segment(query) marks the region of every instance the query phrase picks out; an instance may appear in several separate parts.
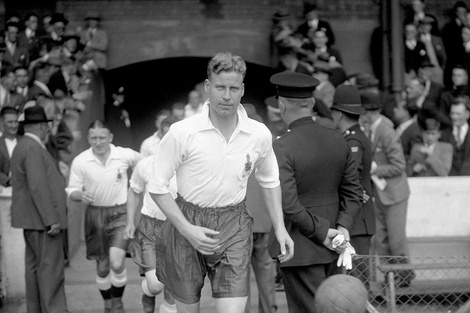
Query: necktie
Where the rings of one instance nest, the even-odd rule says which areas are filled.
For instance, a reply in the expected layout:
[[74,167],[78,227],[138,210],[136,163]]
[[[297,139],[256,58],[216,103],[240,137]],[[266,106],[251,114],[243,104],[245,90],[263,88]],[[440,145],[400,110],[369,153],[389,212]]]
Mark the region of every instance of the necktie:
[[457,146],[460,147],[462,143],[461,136],[461,126],[457,126],[457,128],[455,129],[457,129],[455,138]]

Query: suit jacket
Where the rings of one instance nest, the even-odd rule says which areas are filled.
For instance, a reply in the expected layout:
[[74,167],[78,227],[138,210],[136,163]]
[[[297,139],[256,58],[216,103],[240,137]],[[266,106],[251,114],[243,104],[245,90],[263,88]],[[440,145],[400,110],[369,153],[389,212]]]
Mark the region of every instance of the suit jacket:
[[452,133],[452,128],[442,130],[441,140],[450,143],[453,147],[453,152],[452,167],[449,176],[457,176],[470,175],[470,129],[467,133],[463,143],[458,147],[454,137]]
[[399,139],[390,123],[382,117],[382,121],[378,124],[372,144],[372,151],[373,159],[377,164],[377,168],[376,173],[379,178],[384,178],[388,185],[382,190],[375,188],[378,196],[383,204],[388,205],[392,205],[408,199],[410,192],[409,187],[407,182],[405,157],[403,153],[403,149]]
[[[330,25],[327,21],[321,20],[319,20],[318,23],[317,29],[325,29],[325,33],[328,38],[328,42],[327,45],[330,46],[334,45],[335,41],[335,36],[332,29]],[[296,32],[305,38],[309,38],[308,33],[310,29],[310,26],[309,26],[307,21],[306,21],[300,25],[299,26]]]
[[80,37],[81,37],[80,41],[85,47],[85,53],[95,61],[99,68],[105,69],[107,66],[107,55],[106,55],[108,47],[108,36],[106,31],[97,27],[92,37],[88,28],[81,32]]
[[52,94],[58,89],[63,91],[65,95],[69,95],[69,90],[62,71],[60,69],[53,74],[52,74],[49,81],[47,85]]
[[366,203],[362,203],[362,207],[357,219],[355,222],[355,227],[350,233],[351,236],[358,235],[373,235],[375,232],[375,213],[372,198],[373,194],[370,175],[372,156],[370,140],[366,136],[357,123],[342,134],[351,148],[351,152],[357,168],[361,185],[366,194],[371,198]]
[[422,136],[420,128],[416,122],[413,122],[400,136],[400,140],[403,148],[403,152],[407,160],[411,152],[413,146],[417,143],[421,143],[423,140],[422,141]]
[[7,48],[4,52],[2,62],[9,64],[14,67],[16,66],[29,64],[29,56],[27,48],[21,46],[17,43],[14,53],[15,54],[10,54],[9,50]]
[[408,48],[406,44],[404,46],[405,69],[406,73],[408,73],[412,70],[416,73],[417,73],[419,67],[427,56],[427,54],[425,46],[422,42],[418,40],[416,44],[416,47],[412,50]]
[[[451,144],[446,142],[437,142],[434,148],[433,154],[428,156],[421,152],[420,149],[424,146],[422,143],[418,143],[412,147],[410,158],[407,163],[407,172],[408,176],[422,177],[431,176],[448,176],[451,169],[452,164],[453,148]],[[419,172],[414,172],[413,167],[418,163],[426,166],[426,170]]]
[[0,185],[7,187],[10,186],[10,156],[9,156],[5,141],[5,137],[4,135],[0,137]]
[[27,38],[25,31],[25,29],[18,34],[18,44],[22,47],[26,48],[27,51],[30,51],[35,45],[38,41],[38,37],[36,36],[29,38]]
[[48,226],[59,223],[63,229],[67,228],[65,182],[54,160],[44,147],[32,138],[25,135],[18,143],[15,148],[11,160],[12,184],[13,189],[11,211],[11,221],[12,227],[18,228],[40,230],[46,230]]
[[435,82],[431,81],[429,91],[427,97],[426,95],[426,100],[427,100],[433,103],[435,108],[437,108],[438,105],[443,91],[444,91],[444,86]]
[[[326,248],[323,244],[329,228],[336,228],[339,224],[351,231],[354,227],[354,222],[360,212],[363,194],[354,160],[349,146],[340,133],[334,130],[315,124],[310,116],[299,119],[290,124],[288,133],[273,143],[273,147],[279,164],[282,193],[282,203],[286,228],[294,242],[296,249],[293,259],[280,265],[282,267],[311,265],[316,264],[328,264],[338,257],[337,253]],[[270,252],[272,256],[277,257],[279,250],[279,245],[272,239],[270,246]]]

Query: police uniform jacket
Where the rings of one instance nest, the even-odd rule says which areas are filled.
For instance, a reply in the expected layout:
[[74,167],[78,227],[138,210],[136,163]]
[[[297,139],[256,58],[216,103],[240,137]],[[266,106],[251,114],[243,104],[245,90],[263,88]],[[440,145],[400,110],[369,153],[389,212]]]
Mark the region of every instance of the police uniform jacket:
[[375,232],[375,214],[372,199],[373,193],[371,183],[370,173],[372,160],[372,156],[370,140],[366,136],[358,124],[352,126],[342,134],[351,148],[351,152],[357,168],[361,185],[366,194],[370,197],[368,201],[362,204],[362,208],[355,223],[355,227],[350,233],[351,236],[358,235],[373,235]]
[[[337,253],[326,248],[323,244],[329,228],[336,228],[339,224],[351,231],[361,206],[362,192],[355,163],[353,159],[350,147],[339,132],[315,124],[311,117],[303,117],[291,123],[288,133],[274,142],[273,147],[279,164],[282,193],[282,201],[284,217],[286,228],[294,242],[296,250],[294,256],[290,261],[281,264],[282,267],[327,264],[339,257]],[[271,255],[275,257],[279,254],[274,249],[270,249]],[[279,245],[273,243],[270,248]]]

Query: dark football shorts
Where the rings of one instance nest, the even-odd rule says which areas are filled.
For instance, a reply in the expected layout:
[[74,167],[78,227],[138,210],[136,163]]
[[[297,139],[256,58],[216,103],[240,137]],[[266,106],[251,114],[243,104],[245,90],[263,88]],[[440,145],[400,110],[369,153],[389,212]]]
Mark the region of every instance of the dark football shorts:
[[86,258],[92,260],[105,260],[109,258],[109,247],[116,247],[127,251],[128,240],[124,239],[124,232],[127,222],[127,213],[126,204],[108,207],[100,206],[94,206],[90,205],[86,210],[85,219]]
[[211,281],[213,298],[244,297],[248,295],[248,268],[252,247],[252,229],[253,219],[247,210],[244,202],[236,205],[220,208],[203,208],[185,201],[179,195],[176,201],[184,215],[191,224],[219,231],[218,235],[220,248],[212,255],[201,255],[177,230],[168,220],[164,222],[161,231],[161,235],[157,240],[157,258],[156,271],[158,278],[178,301],[188,304],[199,303],[206,273]]
[[134,239],[130,241],[129,249],[134,261],[140,268],[140,275],[143,276],[147,272],[156,268],[156,241],[164,221],[142,214],[139,225],[136,230],[134,235]]

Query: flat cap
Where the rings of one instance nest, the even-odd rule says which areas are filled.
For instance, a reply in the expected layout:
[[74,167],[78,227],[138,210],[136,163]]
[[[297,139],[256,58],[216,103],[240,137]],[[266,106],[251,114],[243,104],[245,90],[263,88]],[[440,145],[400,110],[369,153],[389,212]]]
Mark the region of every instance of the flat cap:
[[363,107],[367,110],[377,110],[381,108],[382,106],[380,94],[371,92],[365,92],[361,93],[361,99]]
[[277,96],[280,96],[290,98],[308,98],[313,97],[313,92],[319,84],[318,80],[308,75],[299,73],[285,71],[271,76],[270,81],[277,89]]
[[336,89],[334,94],[333,103],[331,110],[336,110],[355,115],[360,115],[366,113],[366,111],[362,105],[361,98],[358,90],[354,86],[341,84]]

